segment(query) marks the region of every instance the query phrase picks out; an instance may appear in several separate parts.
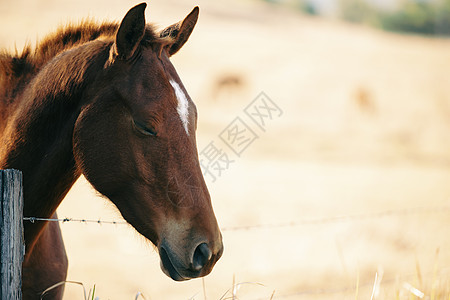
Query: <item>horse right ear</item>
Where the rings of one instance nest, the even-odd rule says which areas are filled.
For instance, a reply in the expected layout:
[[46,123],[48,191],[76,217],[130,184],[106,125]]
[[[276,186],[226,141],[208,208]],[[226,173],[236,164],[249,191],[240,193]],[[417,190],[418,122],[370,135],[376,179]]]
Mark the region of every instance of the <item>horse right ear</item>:
[[145,17],[144,12],[147,5],[146,3],[142,3],[134,7],[129,10],[123,19],[117,32],[115,44],[118,59],[128,59],[133,56],[141,41],[144,35],[145,31]]

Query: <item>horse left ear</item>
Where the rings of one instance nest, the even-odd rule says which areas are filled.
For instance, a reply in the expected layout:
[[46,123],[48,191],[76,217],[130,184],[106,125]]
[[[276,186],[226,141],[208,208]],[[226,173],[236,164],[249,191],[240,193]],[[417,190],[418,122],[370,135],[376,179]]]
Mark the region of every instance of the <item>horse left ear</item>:
[[177,52],[186,42],[191,34],[195,26],[198,19],[199,12],[199,8],[197,5],[186,17],[185,19],[179,22],[168,27],[161,31],[160,36],[162,38],[167,37],[171,37],[172,41],[168,46],[168,52],[170,57]]
[[144,35],[145,31],[145,17],[144,12],[147,5],[146,3],[142,3],[130,9],[125,16],[122,21],[116,35],[116,49],[118,57],[122,59],[128,59],[133,56],[141,41]]

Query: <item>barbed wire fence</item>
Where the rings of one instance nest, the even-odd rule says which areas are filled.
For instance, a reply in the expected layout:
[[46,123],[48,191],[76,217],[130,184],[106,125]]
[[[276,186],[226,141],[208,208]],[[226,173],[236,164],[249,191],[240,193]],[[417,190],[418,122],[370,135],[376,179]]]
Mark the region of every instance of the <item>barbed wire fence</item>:
[[[394,209],[375,212],[370,212],[345,215],[329,216],[313,218],[303,218],[286,222],[276,223],[258,224],[234,226],[226,226],[220,229],[223,231],[247,231],[259,229],[270,229],[290,227],[296,227],[310,225],[324,225],[329,224],[350,222],[393,217],[401,217],[426,214],[445,214],[450,213],[450,205],[448,206],[416,207],[412,208]],[[125,221],[111,221],[98,219],[76,218],[60,218],[56,219],[37,217],[24,217],[23,220],[33,223],[40,222],[78,223],[106,225],[130,225]]]
[[[374,212],[367,212],[345,215],[327,216],[311,218],[302,218],[285,222],[275,223],[257,224],[233,226],[226,226],[221,228],[222,231],[230,232],[263,230],[289,228],[307,226],[317,226],[375,220],[387,218],[394,218],[409,217],[428,214],[441,215],[450,214],[450,205],[444,205],[442,206],[428,206],[393,209]],[[279,293],[274,290],[270,299],[286,299],[324,295],[333,295],[355,293],[355,290],[373,287],[374,291],[379,288],[382,279],[384,285],[399,284],[398,278],[381,278],[378,270],[375,274],[375,282],[371,281],[357,283],[354,287],[350,286],[338,288],[320,288],[316,289],[312,288],[289,293]],[[58,218],[58,219],[29,216],[23,217],[23,221],[34,223],[40,222],[79,223],[87,224],[110,225],[130,225],[126,221],[93,219],[83,218]],[[420,298],[421,291],[416,289],[405,280],[402,287]],[[222,298],[228,294],[232,293],[232,299],[238,299],[233,294],[236,289],[234,287],[220,299],[231,299],[231,298]],[[450,268],[444,268],[436,272],[446,274],[450,273]],[[403,278],[414,278],[415,274],[408,275]],[[253,300],[267,300],[267,298],[257,298]],[[264,285],[257,283],[257,285],[269,288]],[[233,286],[238,286],[243,283],[239,283]],[[136,299],[140,297],[137,294]]]

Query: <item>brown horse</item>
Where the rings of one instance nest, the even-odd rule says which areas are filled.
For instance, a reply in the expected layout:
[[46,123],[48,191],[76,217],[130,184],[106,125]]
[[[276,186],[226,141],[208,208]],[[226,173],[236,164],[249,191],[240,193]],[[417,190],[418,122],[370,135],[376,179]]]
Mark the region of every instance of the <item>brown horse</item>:
[[[0,56],[0,168],[15,168],[24,172],[24,216],[55,217],[55,210],[79,176],[83,174],[94,187],[113,202],[127,221],[158,248],[163,272],[178,281],[204,276],[210,272],[223,251],[222,239],[199,164],[195,138],[197,111],[169,58],[185,44],[196,23],[199,11],[198,6],[183,20],[157,33],[153,27],[145,23],[144,11],[146,7],[145,3],[132,7],[120,24],[83,22],[80,26],[69,26],[48,37],[32,51],[27,46],[21,55],[3,52]],[[37,299],[46,288],[65,280],[67,271],[67,259],[58,223],[37,222],[33,224],[28,221],[25,225],[26,256],[23,265],[23,299]],[[61,298],[63,292],[62,288],[50,292],[49,298]]]

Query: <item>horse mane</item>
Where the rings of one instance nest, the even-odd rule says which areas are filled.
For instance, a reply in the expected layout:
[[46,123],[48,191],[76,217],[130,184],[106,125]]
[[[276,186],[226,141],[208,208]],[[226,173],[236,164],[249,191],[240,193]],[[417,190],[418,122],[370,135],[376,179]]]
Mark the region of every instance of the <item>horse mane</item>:
[[[26,45],[19,55],[17,48],[14,54],[4,50],[0,52],[0,89],[14,89],[21,80],[28,75],[34,74],[40,70],[47,62],[60,53],[64,51],[85,43],[91,41],[101,38],[112,41],[119,27],[119,23],[115,22],[109,22],[97,23],[91,20],[84,20],[77,24],[71,23],[60,28],[55,32],[48,35],[41,41],[37,45],[33,50],[30,45]],[[145,35],[142,41],[146,42],[159,39],[152,25],[147,25]]]

